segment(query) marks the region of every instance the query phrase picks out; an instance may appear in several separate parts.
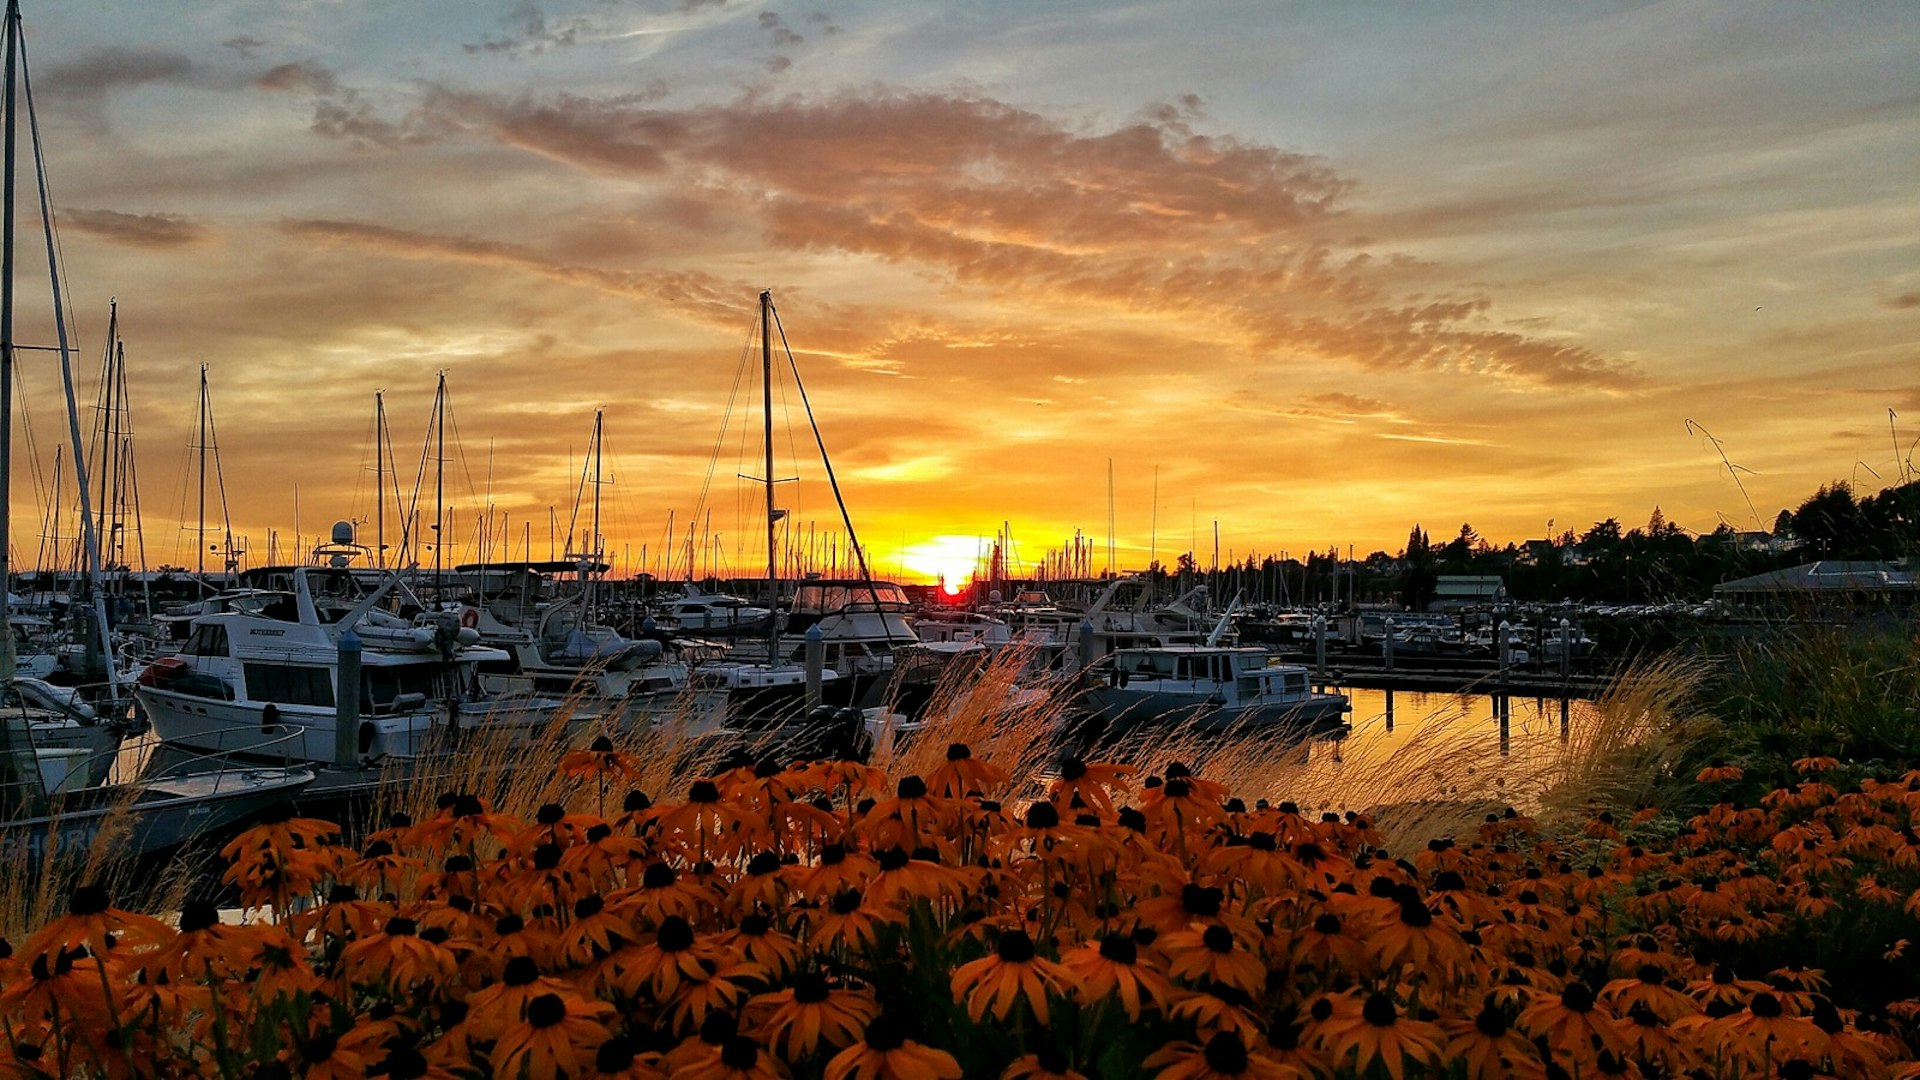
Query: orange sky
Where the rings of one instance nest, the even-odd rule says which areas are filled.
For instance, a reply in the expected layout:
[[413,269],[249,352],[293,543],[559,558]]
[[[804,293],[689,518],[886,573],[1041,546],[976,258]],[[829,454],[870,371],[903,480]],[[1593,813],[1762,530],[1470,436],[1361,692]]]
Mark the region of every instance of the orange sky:
[[[385,389],[396,457],[411,489],[437,371],[447,371],[457,438],[445,481],[462,560],[488,503],[515,553],[547,554],[549,519],[568,520],[595,407],[606,408],[605,543],[624,569],[659,568],[669,515],[713,558],[755,563],[757,425],[744,394],[720,439],[760,287],[772,289],[860,532],[886,574],[963,573],[1003,521],[1030,559],[1082,529],[1106,558],[1109,460],[1120,563],[1210,547],[1217,519],[1223,551],[1399,548],[1416,520],[1438,537],[1467,522],[1499,542],[1662,510],[1687,527],[1754,526],[1833,478],[1879,487],[1920,429],[1920,65],[1920,10],[1909,4],[1671,3],[1429,9],[1306,5],[543,3],[349,5],[212,0],[192,5],[29,5],[29,46],[87,396],[91,396],[109,296],[118,296],[128,346],[148,561],[192,564],[194,380],[208,365],[230,511],[256,562],[302,533],[309,543],[335,518],[373,518],[372,395]],[[62,417],[50,353],[27,353],[13,490],[15,559],[34,562]],[[841,531],[790,387],[776,444],[793,522]],[[44,268],[23,255],[20,340],[50,343]],[[1724,440],[1755,509],[1688,418]]]

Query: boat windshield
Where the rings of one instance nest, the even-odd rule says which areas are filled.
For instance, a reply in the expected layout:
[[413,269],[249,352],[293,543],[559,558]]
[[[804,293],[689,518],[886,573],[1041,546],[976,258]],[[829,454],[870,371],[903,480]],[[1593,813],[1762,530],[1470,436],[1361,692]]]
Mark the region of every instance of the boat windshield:
[[796,592],[791,611],[803,615],[823,615],[852,610],[908,610],[910,606],[903,590],[895,584],[854,582],[829,584],[803,583]]

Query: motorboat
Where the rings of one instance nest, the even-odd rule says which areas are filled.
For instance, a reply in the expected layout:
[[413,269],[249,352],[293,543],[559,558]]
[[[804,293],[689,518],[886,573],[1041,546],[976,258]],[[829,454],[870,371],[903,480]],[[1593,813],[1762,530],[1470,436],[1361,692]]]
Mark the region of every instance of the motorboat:
[[1225,732],[1286,726],[1309,727],[1341,722],[1352,706],[1346,695],[1312,690],[1308,667],[1271,662],[1264,649],[1249,646],[1169,645],[1115,650],[1109,660],[1092,669],[1095,679],[1082,696],[1087,709],[1103,722],[1109,735],[1143,724],[1187,724],[1200,731]]
[[188,639],[176,654],[155,659],[139,676],[133,693],[156,733],[165,742],[209,752],[241,753],[287,760],[331,762],[336,759],[336,721],[341,649],[350,630],[359,642],[358,726],[352,742],[359,758],[409,758],[425,753],[436,730],[461,731],[506,722],[537,729],[552,717],[529,707],[505,716],[473,689],[475,665],[500,653],[479,647],[477,632],[430,619],[420,626],[376,607],[398,580],[392,576],[378,590],[362,591],[356,576],[341,568],[295,567],[284,570],[285,590],[259,587],[227,599],[226,610],[195,616]]

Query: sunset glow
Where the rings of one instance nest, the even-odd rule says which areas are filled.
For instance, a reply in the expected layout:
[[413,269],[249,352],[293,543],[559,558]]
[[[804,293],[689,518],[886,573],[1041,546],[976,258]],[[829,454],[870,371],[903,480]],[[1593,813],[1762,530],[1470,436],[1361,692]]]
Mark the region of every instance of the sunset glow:
[[[1505,10],[1324,5],[818,5],[525,1],[393,4],[27,5],[26,23],[78,345],[83,410],[115,296],[130,366],[147,562],[191,565],[198,552],[196,378],[207,364],[230,517],[256,564],[311,546],[337,518],[375,529],[374,392],[385,390],[393,467],[413,500],[437,371],[448,373],[447,552],[545,556],[587,527],[581,468],[596,406],[607,410],[601,533],[616,573],[765,570],[754,302],[770,288],[856,530],[879,574],[964,583],[1008,530],[1023,566],[1083,535],[1099,569],[1221,553],[1400,548],[1412,523],[1515,541],[1608,517],[1756,528],[1827,480],[1892,481],[1920,428],[1919,19],[1913,4],[1552,4]],[[849,565],[843,525],[791,376],[774,391],[783,555],[792,567]],[[65,430],[54,353],[22,353],[11,545],[19,564],[76,523],[48,520],[54,448]],[[22,203],[20,340],[53,342],[38,236]]]

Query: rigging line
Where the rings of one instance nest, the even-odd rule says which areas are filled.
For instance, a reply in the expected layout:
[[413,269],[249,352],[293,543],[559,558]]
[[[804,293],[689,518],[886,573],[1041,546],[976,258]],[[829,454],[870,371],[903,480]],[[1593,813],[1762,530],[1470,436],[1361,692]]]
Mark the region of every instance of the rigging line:
[[[834,470],[825,449],[823,437],[813,413],[806,392],[777,312],[768,301],[774,324],[779,331],[782,347],[794,376],[795,383],[821,455],[825,472],[848,534],[848,543],[877,610],[880,606],[879,594],[869,570],[865,551],[859,541],[838,484]],[[879,621],[889,644],[894,640],[886,620],[883,616]]]
[[[752,348],[754,331],[750,330],[742,346],[733,384],[729,393],[707,472],[692,514],[697,517],[706,504],[719,459],[726,443],[727,434],[745,377]],[[671,544],[673,538],[670,534],[667,541]]]

